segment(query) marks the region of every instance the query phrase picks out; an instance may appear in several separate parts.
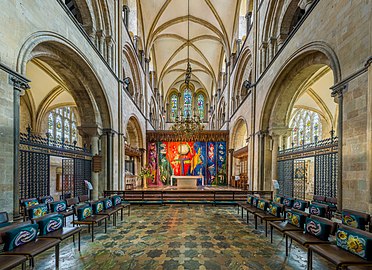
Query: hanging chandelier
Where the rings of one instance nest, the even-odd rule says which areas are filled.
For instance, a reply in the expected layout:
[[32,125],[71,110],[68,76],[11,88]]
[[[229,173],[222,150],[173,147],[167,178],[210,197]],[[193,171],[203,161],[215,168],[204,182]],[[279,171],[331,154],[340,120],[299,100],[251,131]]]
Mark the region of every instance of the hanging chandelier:
[[[171,126],[171,130],[175,131],[180,138],[184,138],[185,140],[189,139],[197,133],[201,132],[205,128],[199,115],[196,115],[194,107],[194,115],[192,115],[188,112],[184,114],[180,108],[179,112],[175,118],[175,123]],[[189,51],[190,39],[190,5],[188,0],[188,27],[187,50],[187,66],[185,74],[185,82],[187,89],[190,89],[190,84],[192,69],[190,63],[190,55]]]

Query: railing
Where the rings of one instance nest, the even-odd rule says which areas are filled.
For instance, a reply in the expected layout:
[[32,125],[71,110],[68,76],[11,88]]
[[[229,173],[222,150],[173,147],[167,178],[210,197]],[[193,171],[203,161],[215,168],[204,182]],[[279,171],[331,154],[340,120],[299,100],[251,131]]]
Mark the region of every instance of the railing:
[[28,145],[32,146],[36,146],[44,148],[53,148],[66,151],[66,150],[69,151],[86,154],[91,154],[91,149],[86,147],[80,147],[76,145],[77,141],[72,144],[58,140],[51,139],[48,133],[47,132],[46,137],[41,136],[39,135],[33,134],[32,135],[30,130],[28,130],[28,133],[20,133],[20,144]]
[[333,137],[307,144],[303,144],[303,145],[290,148],[282,150],[279,151],[278,156],[282,156],[284,155],[302,152],[306,152],[311,151],[323,149],[325,148],[336,147],[338,146],[338,137]]
[[247,195],[253,194],[258,195],[263,198],[271,200],[273,199],[273,191],[248,191],[226,190],[156,190],[131,190],[129,191],[104,191],[104,196],[106,197],[114,195],[119,195],[126,201],[139,204],[144,203],[155,203],[164,204],[196,202],[203,203],[210,203],[234,201],[243,201],[247,199]]

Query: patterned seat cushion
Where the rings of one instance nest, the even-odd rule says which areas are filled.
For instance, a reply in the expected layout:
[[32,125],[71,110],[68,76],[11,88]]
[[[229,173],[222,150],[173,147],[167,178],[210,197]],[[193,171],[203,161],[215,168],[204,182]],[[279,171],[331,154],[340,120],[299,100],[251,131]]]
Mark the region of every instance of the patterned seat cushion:
[[47,205],[43,204],[39,204],[29,208],[28,210],[28,214],[31,219],[45,216],[48,212],[48,210]]
[[259,198],[255,197],[252,199],[252,205],[255,207],[259,206],[258,205]]
[[38,205],[39,203],[37,199],[32,199],[34,200],[31,200],[23,202],[23,206],[27,208],[35,205]]
[[326,208],[316,204],[310,204],[309,208],[309,212],[310,214],[322,217],[324,217],[326,213]]
[[287,213],[287,217],[288,223],[289,223],[297,227],[302,228],[304,227],[304,224],[306,220],[306,216],[296,212],[292,211],[288,211]]
[[62,200],[60,201],[58,201],[50,203],[50,206],[51,212],[61,212],[66,211],[67,207],[66,201]]
[[36,224],[29,224],[24,226],[16,228],[5,233],[5,240],[4,251],[10,251],[14,249],[15,248],[27,243],[35,240],[37,236],[38,229],[38,225]]
[[292,208],[294,203],[294,199],[292,198],[284,198],[283,201],[283,205],[285,205],[285,207],[290,208]]
[[103,200],[104,204],[104,209],[106,210],[112,208],[113,204],[111,199],[107,198]]
[[295,200],[292,207],[296,209],[301,211],[305,211],[306,205],[307,207],[307,202],[302,200]]
[[354,254],[364,259],[368,260],[372,260],[372,234],[369,234],[362,231],[360,233],[355,230],[349,230],[343,226],[339,228],[336,234],[336,242],[337,246]]
[[97,201],[99,202],[94,202],[92,205],[93,214],[95,214],[95,215],[100,213],[100,212],[104,211],[104,202],[102,201]]
[[358,215],[354,213],[350,213],[345,211],[342,211],[342,224],[356,228],[363,230],[365,230],[366,225],[366,221],[363,217]]
[[268,213],[277,217],[280,217],[282,211],[282,207],[274,203],[271,203],[268,208]]
[[282,204],[284,199],[284,197],[276,195],[274,199],[274,202],[277,203]]
[[39,202],[43,204],[47,204],[53,202],[54,202],[54,198],[51,196],[46,196],[44,197],[43,197],[39,199],[41,201]]
[[250,195],[248,195],[247,198],[247,202],[248,204],[252,204],[254,196]]
[[262,199],[260,199],[257,204],[257,208],[262,210],[265,211],[266,211],[268,206],[268,202]]
[[93,211],[91,206],[87,205],[80,207],[77,209],[77,217],[79,221],[82,221],[91,216],[92,216]]
[[320,239],[321,240],[327,241],[329,237],[332,227],[332,226],[321,221],[310,218],[306,218],[305,232],[310,234]]
[[57,230],[63,227],[63,215],[59,214],[54,215],[49,217],[46,217],[38,221],[38,223],[40,231],[40,235],[44,235]]
[[120,205],[121,203],[121,197],[118,195],[114,195],[116,196],[112,196],[111,200],[112,199],[113,206]]

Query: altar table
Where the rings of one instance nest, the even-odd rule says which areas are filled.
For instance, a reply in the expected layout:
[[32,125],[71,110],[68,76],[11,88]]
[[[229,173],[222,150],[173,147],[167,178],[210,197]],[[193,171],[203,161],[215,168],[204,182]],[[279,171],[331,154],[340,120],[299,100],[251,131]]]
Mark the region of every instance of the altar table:
[[173,178],[177,180],[177,187],[180,188],[193,188],[197,187],[197,179],[202,179],[202,184],[204,187],[204,178],[202,175],[196,176],[178,176],[172,175],[171,178],[171,184],[173,187]]

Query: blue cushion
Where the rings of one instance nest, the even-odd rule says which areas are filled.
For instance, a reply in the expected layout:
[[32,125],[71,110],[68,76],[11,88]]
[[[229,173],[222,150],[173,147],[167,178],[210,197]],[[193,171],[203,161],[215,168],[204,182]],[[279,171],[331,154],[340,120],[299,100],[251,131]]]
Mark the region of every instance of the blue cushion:
[[53,202],[54,202],[54,198],[51,196],[45,196],[47,197],[40,198],[40,202],[43,204],[47,204]]
[[66,201],[62,200],[63,201],[58,201],[50,203],[50,207],[52,212],[61,212],[66,211],[67,207]]
[[302,200],[295,200],[292,207],[295,209],[302,211],[304,211],[307,205],[307,202],[306,202]]
[[322,206],[315,204],[310,204],[309,208],[309,212],[310,214],[322,217],[324,217],[326,212],[326,209]]
[[342,214],[342,224],[363,230],[365,230],[365,226],[366,226],[364,218],[353,213],[353,214],[343,211]]
[[252,200],[252,205],[256,207],[257,207],[259,199],[260,198],[254,197]]
[[120,205],[121,203],[121,197],[118,195],[114,195],[116,196],[112,196],[112,199],[111,197],[113,204],[113,206]]
[[5,240],[4,251],[10,251],[17,247],[18,247],[29,242],[31,242],[35,240],[37,236],[38,229],[38,225],[36,224],[29,224],[24,226],[16,228],[6,232],[5,235]]
[[87,218],[91,216],[92,216],[92,207],[88,206],[90,205],[84,205],[86,206],[79,207],[77,210],[77,217],[79,221],[85,220]]
[[29,201],[23,202],[23,206],[27,208],[35,205],[38,205],[39,203],[37,199],[33,199],[35,200],[31,200]]
[[316,237],[322,240],[327,241],[330,234],[331,229],[331,225],[321,222],[321,221],[310,218],[306,218],[305,232],[315,236]]
[[271,203],[269,206],[268,210],[269,214],[273,215],[277,217],[280,217],[280,215],[282,211],[282,207],[274,203]]
[[28,212],[30,219],[36,218],[44,216],[48,213],[47,205],[43,204],[39,204],[39,205],[34,206],[28,209]]
[[278,203],[282,204],[284,199],[284,197],[276,195],[274,199],[275,204],[276,203]]
[[336,242],[337,246],[354,254],[361,257],[362,258],[368,260],[372,260],[372,237],[367,237],[367,236],[357,232],[343,228],[339,228],[336,234]]
[[288,211],[287,213],[287,217],[288,223],[289,223],[297,227],[302,228],[304,227],[305,219],[306,221],[306,216],[302,214],[292,211]]
[[99,202],[94,202],[92,205],[92,209],[94,214],[98,214],[104,210],[104,205],[103,201],[97,201]]
[[294,199],[292,198],[284,198],[283,200],[283,204],[288,208],[292,208],[294,203]]
[[63,215],[59,214],[48,217],[46,217],[37,222],[38,223],[40,231],[40,235],[44,235],[57,230],[63,227]]
[[248,195],[247,198],[247,202],[248,204],[252,204],[254,196],[250,195]]
[[103,200],[104,204],[104,209],[106,210],[112,208],[113,204],[111,199],[107,198]]
[[264,211],[266,211],[266,210],[268,206],[268,202],[262,199],[258,201],[257,208],[260,209]]

